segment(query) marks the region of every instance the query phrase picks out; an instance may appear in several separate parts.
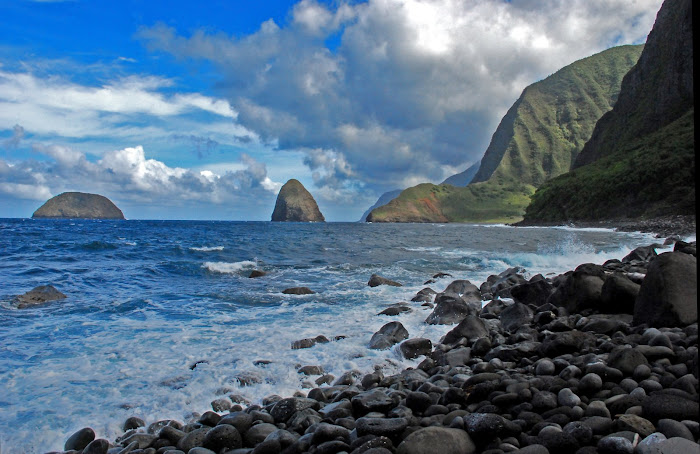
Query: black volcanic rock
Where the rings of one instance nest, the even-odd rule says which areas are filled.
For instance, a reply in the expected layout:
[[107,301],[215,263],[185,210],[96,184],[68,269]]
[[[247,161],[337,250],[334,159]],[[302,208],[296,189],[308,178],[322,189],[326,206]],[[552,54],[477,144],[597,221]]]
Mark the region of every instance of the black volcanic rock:
[[271,220],[279,222],[324,222],[325,218],[320,211],[316,202],[313,197],[298,180],[292,179],[283,185],[278,195]]
[[107,198],[98,194],[94,194],[75,192],[66,192],[50,199],[32,214],[32,218],[62,218],[67,219],[71,218],[86,219],[125,219],[121,210],[112,202]]

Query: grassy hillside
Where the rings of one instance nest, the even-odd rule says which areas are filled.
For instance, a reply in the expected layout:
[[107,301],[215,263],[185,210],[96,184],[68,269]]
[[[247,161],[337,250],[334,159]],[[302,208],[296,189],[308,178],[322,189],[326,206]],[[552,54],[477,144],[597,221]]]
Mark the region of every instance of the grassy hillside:
[[427,183],[406,189],[396,198],[387,204],[372,211],[366,220],[370,222],[453,222],[498,223],[514,222],[522,219],[523,210],[527,205],[535,188],[528,185],[508,185],[489,182],[468,185],[467,187],[456,187],[448,184],[436,185]]
[[525,219],[547,222],[575,220],[594,220],[633,217],[652,217],[671,214],[695,214],[695,184],[694,109],[691,109],[686,115],[652,134],[632,141],[626,146],[607,156],[548,182],[537,191],[526,211]]
[[591,134],[596,122],[616,101],[622,79],[639,57],[643,46],[620,46],[578,61],[560,70],[543,80],[527,87],[501,121],[471,183],[466,188],[438,185],[423,184],[403,191],[400,196],[388,204],[373,210],[368,220],[375,222],[514,222],[522,219],[531,194],[544,182],[567,171]]
[[624,218],[647,218],[664,215],[683,214],[695,214],[695,169],[692,0],[666,0],[658,13],[656,22],[637,65],[626,75],[622,83],[619,99],[612,111],[603,116],[573,166],[574,171],[548,182],[538,190],[526,212],[525,223]]

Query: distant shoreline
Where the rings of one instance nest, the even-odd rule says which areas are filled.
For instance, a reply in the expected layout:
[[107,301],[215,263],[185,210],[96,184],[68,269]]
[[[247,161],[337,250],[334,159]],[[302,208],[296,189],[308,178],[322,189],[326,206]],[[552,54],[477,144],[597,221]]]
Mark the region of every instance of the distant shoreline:
[[654,233],[661,237],[667,237],[673,235],[679,235],[683,236],[687,235],[696,234],[696,215],[671,215],[645,219],[615,219],[592,221],[548,222],[520,221],[509,225],[517,227],[522,227],[537,226],[541,227],[556,226],[561,226],[565,225],[576,228],[607,228],[616,229],[620,231],[631,232],[637,231],[647,233]]

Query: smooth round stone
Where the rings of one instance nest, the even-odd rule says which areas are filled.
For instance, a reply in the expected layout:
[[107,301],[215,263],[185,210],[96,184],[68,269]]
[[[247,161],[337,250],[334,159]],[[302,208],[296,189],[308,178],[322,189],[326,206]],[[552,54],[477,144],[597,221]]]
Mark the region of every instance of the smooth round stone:
[[187,454],[216,454],[215,452],[206,448],[202,447],[196,447],[191,449],[190,449]]
[[64,446],[64,451],[74,450],[78,451],[82,450],[91,442],[95,439],[95,431],[91,428],[83,428],[71,435],[66,442]]
[[434,426],[420,429],[408,435],[398,447],[396,454],[420,454],[435,453],[438,448],[441,454],[475,454],[477,451],[475,446],[468,434],[464,430],[446,428]]
[[563,388],[558,392],[557,398],[559,405],[572,408],[576,406],[581,403],[581,398],[574,393],[568,388]]
[[679,437],[687,439],[691,441],[695,441],[693,435],[686,425],[680,422],[670,419],[660,419],[657,424],[658,431],[664,434],[668,438]]
[[598,452],[602,454],[634,454],[634,446],[632,442],[626,438],[614,436],[607,436],[600,440],[597,445]]
[[601,389],[603,385],[603,381],[601,377],[597,374],[593,373],[588,373],[581,378],[579,382],[579,389],[585,392],[593,393]]
[[547,359],[543,359],[538,362],[535,369],[535,374],[539,376],[546,376],[553,375],[556,369],[556,368],[553,362]]
[[638,381],[644,380],[650,377],[651,375],[651,369],[648,365],[640,364],[635,369],[633,373],[633,378]]
[[637,444],[636,450],[636,454],[658,454],[659,452],[658,448],[661,442],[665,441],[667,438],[662,433],[656,432],[646,437]]
[[209,430],[206,434],[203,440],[203,446],[214,451],[219,452],[224,448],[231,449],[237,449],[242,447],[242,438],[239,432],[234,426],[226,424],[221,424]]
[[404,418],[377,418],[363,417],[356,420],[356,428],[358,436],[368,435],[385,436],[389,438],[393,437],[401,433],[408,425],[408,421]]
[[655,427],[650,421],[640,416],[628,414],[623,414],[618,417],[616,423],[618,430],[623,431],[630,431],[639,434],[642,438],[646,437],[655,432]]
[[123,426],[123,429],[125,432],[129,430],[136,429],[140,428],[145,426],[145,422],[140,418],[131,416],[125,422]]
[[645,397],[647,396],[647,394],[643,387],[637,387],[631,391],[629,395],[634,398],[641,400]]
[[557,407],[557,396],[551,392],[547,391],[539,391],[533,395],[532,402],[533,407],[538,410],[544,410],[544,411],[553,409]]
[[626,378],[621,381],[619,385],[625,392],[629,393],[633,391],[634,389],[638,387],[638,383],[634,380],[629,378]]
[[700,454],[700,445],[683,438],[675,437],[661,442],[658,446],[660,454]]
[[574,437],[578,441],[580,445],[586,445],[591,441],[593,437],[593,433],[592,429],[588,426],[579,421],[575,421],[569,423],[564,426],[563,431],[568,433]]
[[606,418],[610,418],[611,416],[610,412],[604,402],[596,400],[589,403],[589,404],[585,411],[585,416],[601,416]]
[[657,381],[649,379],[645,379],[639,383],[640,387],[641,387],[648,393],[654,392],[655,391],[659,391],[663,389],[663,386]]
[[580,377],[582,373],[581,369],[574,365],[570,365],[566,367],[559,373],[559,377],[565,380],[567,380]]
[[110,446],[108,441],[104,439],[95,439],[86,446],[82,453],[83,454],[107,454]]
[[177,444],[177,448],[187,452],[191,449],[195,447],[199,447],[203,446],[204,440],[206,435],[210,429],[209,427],[203,427],[192,431],[187,433]]

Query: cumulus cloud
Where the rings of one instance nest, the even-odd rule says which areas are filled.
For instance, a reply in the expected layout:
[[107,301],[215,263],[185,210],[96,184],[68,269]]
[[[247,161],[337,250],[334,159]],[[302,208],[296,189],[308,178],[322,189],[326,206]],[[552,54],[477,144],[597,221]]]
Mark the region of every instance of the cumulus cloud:
[[0,160],[0,193],[23,199],[44,200],[63,191],[74,190],[107,194],[119,200],[152,205],[181,205],[190,201],[218,204],[243,201],[259,198],[269,203],[282,185],[269,179],[266,165],[245,154],[240,157],[240,169],[219,174],[208,170],[196,170],[169,166],[161,161],[147,158],[143,146],[128,147],[107,152],[96,162],[89,161],[84,153],[65,146],[33,144],[33,151],[49,159],[39,160],[28,160],[12,163]]
[[[371,0],[359,3],[343,2],[333,8],[312,0],[302,0],[292,8],[290,22],[280,25],[269,19],[254,34],[238,37],[198,30],[186,37],[164,23],[140,30],[139,36],[151,50],[167,52],[179,58],[212,61],[223,79],[217,86],[236,109],[239,123],[268,140],[277,140],[281,149],[305,150],[307,166],[318,173],[317,184],[337,187],[339,181],[352,181],[380,189],[393,188],[407,181],[437,181],[445,177],[446,170],[480,159],[499,120],[525,87],[568,64],[614,45],[643,41],[651,28],[662,0],[524,0],[504,1],[422,0]],[[319,161],[319,156],[331,156],[339,166],[332,169]],[[334,38],[340,45],[331,49],[325,43]]]

